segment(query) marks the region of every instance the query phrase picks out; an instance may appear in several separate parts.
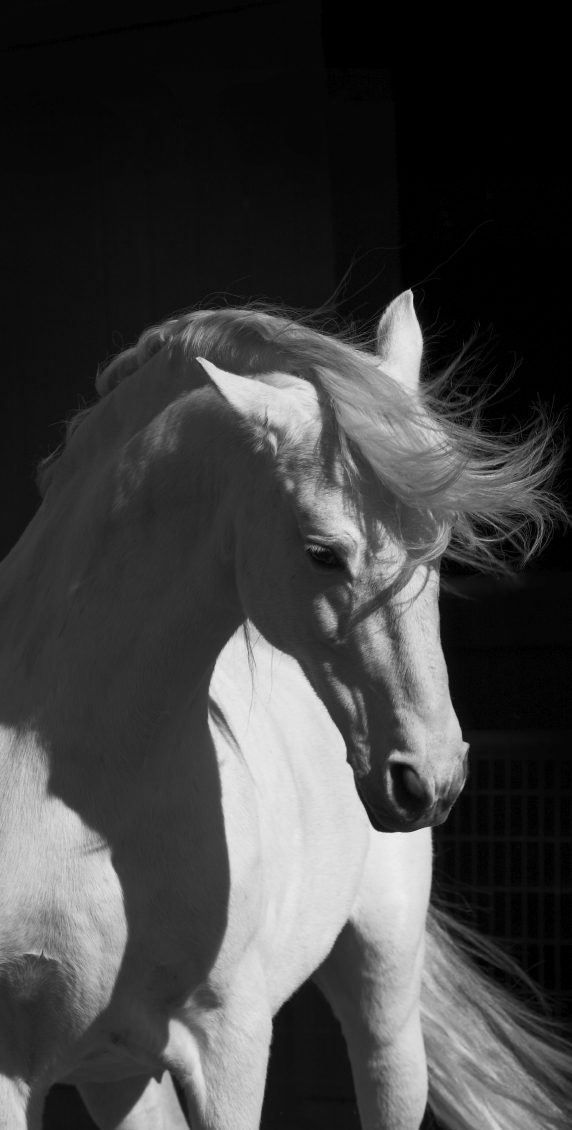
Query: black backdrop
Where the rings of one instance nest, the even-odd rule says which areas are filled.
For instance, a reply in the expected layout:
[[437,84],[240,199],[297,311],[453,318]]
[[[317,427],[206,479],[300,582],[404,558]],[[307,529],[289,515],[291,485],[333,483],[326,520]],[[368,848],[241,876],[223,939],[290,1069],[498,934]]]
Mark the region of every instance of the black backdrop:
[[[479,328],[487,349],[482,372],[499,384],[516,363],[518,373],[497,407],[499,416],[523,419],[538,396],[560,410],[568,404],[567,307],[571,227],[566,137],[569,107],[565,75],[557,63],[545,65],[537,42],[534,71],[521,44],[509,57],[394,65],[371,13],[358,2],[347,12],[332,4],[263,2],[65,3],[26,0],[3,15],[2,102],[3,352],[0,391],[3,427],[2,523],[0,552],[6,552],[36,504],[29,478],[35,461],[59,440],[58,423],[81,399],[92,397],[94,367],[153,321],[212,296],[261,296],[310,309],[329,300],[344,277],[335,306],[349,321],[370,322],[403,285],[413,286],[428,340],[428,360],[438,364]],[[544,562],[566,564],[560,538]]]
[[[570,108],[564,72],[537,37],[496,58],[452,50],[446,59],[395,63],[369,7],[356,3],[344,11],[334,4],[251,2],[43,3],[22,2],[2,17],[2,302],[0,554],[7,552],[37,506],[33,467],[59,440],[66,413],[92,398],[95,367],[152,322],[207,298],[256,296],[310,309],[331,300],[344,319],[368,324],[403,286],[412,286],[428,340],[428,360],[439,365],[480,326],[483,373],[497,386],[516,364],[516,375],[491,412],[505,422],[526,418],[537,396],[563,412],[569,403],[568,323],[570,242],[570,176],[566,140]],[[570,675],[569,540],[561,533],[534,568],[534,596],[523,586],[506,614],[504,597],[460,619],[444,608],[445,634],[451,636],[453,688],[472,725],[483,730],[572,729],[565,684]],[[280,1030],[275,1058],[299,1095],[348,1098],[347,1069],[315,996],[295,1002]],[[310,1035],[318,1031],[332,1058],[309,1059]],[[66,1125],[65,1095],[49,1126]],[[535,627],[532,652],[525,627],[532,601]],[[467,664],[472,642],[490,658]],[[530,691],[523,712],[522,675]],[[514,645],[501,653],[509,630]],[[570,873],[563,880],[570,901]]]

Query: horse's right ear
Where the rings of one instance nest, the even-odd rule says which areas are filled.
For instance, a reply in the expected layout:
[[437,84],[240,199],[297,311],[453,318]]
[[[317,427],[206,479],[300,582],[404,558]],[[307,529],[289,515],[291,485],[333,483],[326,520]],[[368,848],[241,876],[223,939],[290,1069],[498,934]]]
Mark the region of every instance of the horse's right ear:
[[415,312],[412,291],[408,290],[399,295],[385,310],[379,322],[377,332],[377,353],[380,363],[379,368],[405,387],[415,391],[419,383],[423,344],[422,332]]
[[197,361],[226,401],[239,416],[250,424],[258,438],[262,448],[276,454],[282,442],[297,425],[304,426],[313,412],[318,413],[316,393],[312,385],[303,379],[288,376],[284,385],[279,374],[267,374],[264,380],[239,375],[219,369],[212,361],[197,357]]
[[223,397],[241,416],[249,418],[257,418],[264,414],[264,391],[266,386],[249,378],[220,369],[211,361],[198,356],[196,359]]
[[275,382],[259,380],[221,370],[212,361],[197,357],[196,359],[225,400],[238,415],[256,429],[264,447],[275,453],[278,449],[282,437],[288,433],[294,423],[306,419],[308,414],[308,402],[315,403],[315,392],[308,382],[300,380],[296,391],[289,387],[282,387]]

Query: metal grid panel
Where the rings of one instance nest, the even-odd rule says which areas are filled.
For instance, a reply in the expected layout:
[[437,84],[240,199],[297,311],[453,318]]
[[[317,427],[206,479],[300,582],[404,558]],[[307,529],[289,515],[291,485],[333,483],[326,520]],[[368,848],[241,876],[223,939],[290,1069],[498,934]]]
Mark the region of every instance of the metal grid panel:
[[437,889],[473,907],[478,928],[499,942],[554,999],[557,1012],[572,1012],[572,730],[557,731],[477,732],[467,736],[471,741],[471,774],[465,790],[446,824],[435,832]]

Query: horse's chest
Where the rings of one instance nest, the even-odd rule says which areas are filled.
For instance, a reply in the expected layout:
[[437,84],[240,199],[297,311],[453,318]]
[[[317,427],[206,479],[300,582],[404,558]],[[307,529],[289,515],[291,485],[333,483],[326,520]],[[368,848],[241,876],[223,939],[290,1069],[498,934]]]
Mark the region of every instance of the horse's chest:
[[15,1072],[42,1074],[49,1063],[66,1062],[94,1018],[105,1009],[109,1002],[126,943],[127,932],[118,880],[101,851],[86,858],[65,846],[65,835],[60,843],[43,840],[41,821],[37,829],[35,848],[23,822],[17,853],[5,837],[0,862],[0,887],[3,912],[0,933],[0,1013],[4,1019],[0,1036],[0,1054],[3,1041],[9,1041]]
[[358,888],[370,833],[344,765],[328,764],[326,773],[320,773],[315,749],[313,759],[294,753],[278,765],[261,745],[259,755],[248,752],[251,823],[256,829],[256,862],[249,872],[244,825],[236,813],[234,837],[230,817],[228,838],[235,857],[239,855],[237,844],[242,839],[243,878],[230,904],[229,925],[243,916],[244,888],[255,888],[257,901],[254,907],[255,928],[253,939],[269,986],[271,1007],[274,1012],[323,961],[347,919]]
[[208,836],[175,808],[145,821],[125,819],[125,833],[111,844],[93,833],[59,802],[47,801],[28,816],[24,815],[0,837],[0,1012],[10,1020],[0,1036],[0,1056],[5,1037],[18,1054],[17,1069],[23,1072],[50,1062],[60,1074],[117,1070],[120,1074],[149,1068],[156,1070],[170,1017],[209,976],[226,935],[230,877],[224,836]]

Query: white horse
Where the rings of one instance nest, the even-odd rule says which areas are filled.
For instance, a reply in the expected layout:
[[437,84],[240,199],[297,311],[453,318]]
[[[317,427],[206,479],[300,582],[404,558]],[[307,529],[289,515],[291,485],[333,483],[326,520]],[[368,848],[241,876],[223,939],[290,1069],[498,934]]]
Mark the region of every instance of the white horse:
[[196,312],[149,331],[99,375],[100,403],[74,420],[62,452],[41,470],[44,504],[0,571],[0,1128],[39,1130],[46,1093],[57,1080],[75,1083],[100,1130],[179,1130],[188,1125],[171,1080],[181,1085],[192,1130],[254,1130],[259,1124],[274,1013],[312,975],[339,1016],[347,1040],[363,1130],[416,1130],[428,1102],[450,1130],[569,1130],[572,1083],[568,1052],[561,1039],[477,971],[429,903],[431,876],[430,827],[445,819],[464,782],[467,750],[450,700],[438,624],[438,564],[441,554],[488,564],[504,534],[517,540],[523,521],[541,527],[552,505],[541,487],[550,471],[542,430],[515,447],[486,437],[437,404],[438,387],[418,390],[422,340],[409,292],[393,302],[380,322],[375,353],[258,309]]

